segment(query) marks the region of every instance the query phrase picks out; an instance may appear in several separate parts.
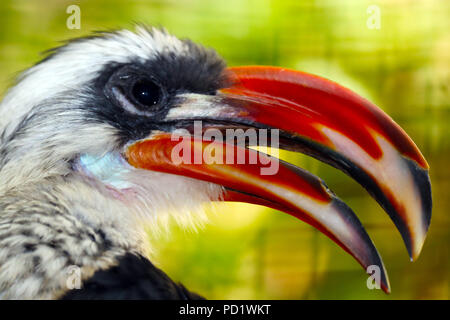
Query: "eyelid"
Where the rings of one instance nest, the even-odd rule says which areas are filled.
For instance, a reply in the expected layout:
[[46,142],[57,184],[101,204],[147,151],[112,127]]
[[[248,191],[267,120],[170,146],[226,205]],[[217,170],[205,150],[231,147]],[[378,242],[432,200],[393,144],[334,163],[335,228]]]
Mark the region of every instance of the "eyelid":
[[121,90],[114,86],[111,90],[115,98],[126,111],[132,114],[137,115],[151,116],[154,114],[145,111],[139,110],[131,103],[121,91]]
[[126,80],[130,78],[131,78],[131,76],[127,74],[128,75],[122,75],[118,78],[121,80]]

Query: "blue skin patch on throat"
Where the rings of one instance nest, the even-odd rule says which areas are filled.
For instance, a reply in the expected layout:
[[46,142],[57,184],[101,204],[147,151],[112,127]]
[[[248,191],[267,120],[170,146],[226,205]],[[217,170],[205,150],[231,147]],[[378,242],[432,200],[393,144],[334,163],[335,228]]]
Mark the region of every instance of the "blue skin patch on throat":
[[95,178],[106,184],[118,189],[124,189],[132,187],[130,183],[123,179],[123,175],[133,169],[119,153],[114,153],[110,152],[105,154],[102,156],[94,156],[87,154],[82,154],[79,159],[78,163],[80,168],[87,176]]

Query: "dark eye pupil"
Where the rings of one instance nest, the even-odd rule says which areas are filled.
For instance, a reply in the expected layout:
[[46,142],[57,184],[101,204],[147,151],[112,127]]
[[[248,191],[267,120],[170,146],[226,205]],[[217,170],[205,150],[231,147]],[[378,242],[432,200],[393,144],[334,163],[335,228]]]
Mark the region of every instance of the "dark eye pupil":
[[140,81],[135,83],[132,89],[132,93],[135,99],[141,104],[145,106],[153,106],[159,103],[161,96],[161,91],[158,85],[150,81]]

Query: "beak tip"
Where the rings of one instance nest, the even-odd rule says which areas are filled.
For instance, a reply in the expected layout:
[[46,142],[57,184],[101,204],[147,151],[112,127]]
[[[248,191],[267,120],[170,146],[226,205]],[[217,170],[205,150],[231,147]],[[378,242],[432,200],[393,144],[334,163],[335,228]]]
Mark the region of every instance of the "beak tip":
[[425,236],[419,241],[417,241],[417,245],[413,248],[408,250],[409,252],[410,260],[411,262],[415,262],[419,257],[421,253],[425,241],[426,235],[425,233]]
[[381,264],[381,274],[380,285],[381,289],[384,293],[389,294],[391,293],[391,288],[389,278],[385,267],[384,264]]
[[408,235],[407,241],[405,235],[404,240],[405,244],[408,254],[409,259],[412,263],[413,262],[417,260],[422,250],[423,245],[425,240],[425,236],[419,238],[415,236]]
[[400,216],[404,216],[404,214],[400,214],[394,209],[389,214],[396,225],[402,236],[411,261],[416,261],[421,253],[431,221],[432,211],[432,200],[431,183],[428,170],[421,167],[414,161],[404,158],[408,166],[416,188],[416,196],[419,200],[417,203],[417,207],[413,207],[410,214],[406,215],[407,219],[399,219]]
[[387,294],[389,294],[391,293],[391,289],[390,282],[387,273],[383,265],[383,269],[381,285],[382,290]]

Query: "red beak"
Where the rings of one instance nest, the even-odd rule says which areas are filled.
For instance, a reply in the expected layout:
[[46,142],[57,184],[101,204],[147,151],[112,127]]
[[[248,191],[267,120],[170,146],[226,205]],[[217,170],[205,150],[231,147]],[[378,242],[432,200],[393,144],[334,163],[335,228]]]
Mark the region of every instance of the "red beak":
[[[183,127],[192,130],[192,120],[202,120],[207,128],[217,128],[223,132],[230,128],[279,129],[281,148],[303,152],[342,170],[364,186],[388,213],[400,232],[412,259],[417,258],[423,245],[431,217],[431,189],[428,174],[428,165],[416,146],[403,130],[379,108],[347,89],[331,81],[305,73],[274,67],[240,67],[228,69],[227,76],[230,84],[213,96],[186,94],[181,97],[180,104],[173,107],[166,118],[166,123],[176,123],[171,129]],[[354,213],[326,187],[320,179],[294,166],[236,144],[234,140],[225,142],[198,136],[179,139],[159,134],[131,145],[127,151],[128,161],[135,167],[187,176],[223,185],[227,190],[224,196],[225,200],[250,202],[267,206],[286,212],[314,226],[346,250],[365,268],[371,265],[378,265],[382,273],[381,284],[385,291],[389,292],[389,282],[381,259],[372,242]],[[174,152],[184,146],[184,156],[213,157],[213,161],[177,161],[173,158]],[[255,163],[237,161],[236,155],[242,153],[248,160],[253,156],[261,161]],[[274,165],[278,170],[270,175],[261,175],[262,170]]]

